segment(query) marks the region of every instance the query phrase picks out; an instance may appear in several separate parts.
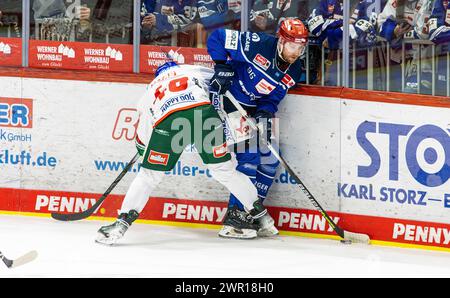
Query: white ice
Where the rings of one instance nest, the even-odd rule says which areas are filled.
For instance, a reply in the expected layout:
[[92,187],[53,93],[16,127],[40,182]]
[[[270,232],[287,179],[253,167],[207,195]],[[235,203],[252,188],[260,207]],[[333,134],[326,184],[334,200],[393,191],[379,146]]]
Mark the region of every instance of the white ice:
[[289,236],[279,236],[271,239],[239,240],[217,238],[217,230],[141,224],[134,224],[116,247],[108,247],[94,243],[97,229],[108,222],[87,220],[75,222],[59,222],[46,218],[5,215],[0,215],[0,249],[7,258],[14,259],[31,250],[38,250],[39,257],[31,263],[12,269],[0,264],[0,277],[256,277],[450,277],[450,253],[446,252],[358,244],[346,245],[338,241]]

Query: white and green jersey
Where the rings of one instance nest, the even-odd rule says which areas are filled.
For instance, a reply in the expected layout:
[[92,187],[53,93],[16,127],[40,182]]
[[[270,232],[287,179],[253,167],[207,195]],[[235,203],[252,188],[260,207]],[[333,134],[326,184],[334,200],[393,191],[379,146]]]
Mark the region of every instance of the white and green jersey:
[[148,142],[152,129],[167,117],[175,112],[184,110],[211,103],[209,97],[209,82],[214,73],[212,69],[200,66],[192,65],[181,65],[173,67],[162,73],[149,84],[144,94],[138,104],[138,111],[140,116],[140,120],[138,128],[138,136],[145,144]]

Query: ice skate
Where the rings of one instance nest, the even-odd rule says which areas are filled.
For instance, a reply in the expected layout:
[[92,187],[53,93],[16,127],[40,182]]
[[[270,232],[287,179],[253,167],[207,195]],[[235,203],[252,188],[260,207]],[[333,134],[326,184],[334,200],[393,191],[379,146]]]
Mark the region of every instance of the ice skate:
[[261,219],[256,220],[258,227],[257,235],[260,237],[269,237],[274,236],[279,234],[278,230],[275,226],[273,218],[267,212],[267,214],[260,218]]
[[223,226],[219,234],[220,237],[228,238],[245,239],[252,239],[257,237],[257,225],[255,225],[253,219],[251,215],[244,211],[239,210],[235,205],[232,208],[228,210],[223,223]]
[[121,239],[132,223],[134,221],[138,218],[139,214],[135,210],[131,210],[128,214],[126,213],[121,213],[118,218],[113,224],[101,227],[98,231],[98,236],[96,240],[95,239],[96,243],[113,246],[119,239]]

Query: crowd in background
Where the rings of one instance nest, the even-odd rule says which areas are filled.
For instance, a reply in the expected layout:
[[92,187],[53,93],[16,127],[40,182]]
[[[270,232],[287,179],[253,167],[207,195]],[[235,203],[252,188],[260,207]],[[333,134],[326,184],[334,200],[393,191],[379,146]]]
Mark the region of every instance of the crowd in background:
[[[442,95],[448,95],[448,81],[450,30],[450,3],[446,0],[350,0],[350,23],[348,28],[351,53],[350,62],[352,75],[350,84],[358,88]],[[342,0],[249,0],[249,30],[275,34],[279,24],[284,18],[298,17],[308,26],[310,33],[308,57],[303,64],[308,76],[304,75],[303,82],[312,84],[342,85],[342,44],[344,28],[343,18],[344,10]],[[133,0],[31,0],[30,13],[31,19],[30,38],[35,39],[99,42],[129,44],[133,43]],[[241,0],[142,0],[140,10],[141,44],[192,47],[204,47],[209,33],[220,27],[239,30],[242,4]],[[21,35],[22,4],[16,0],[1,0],[0,5],[0,36],[17,37]]]

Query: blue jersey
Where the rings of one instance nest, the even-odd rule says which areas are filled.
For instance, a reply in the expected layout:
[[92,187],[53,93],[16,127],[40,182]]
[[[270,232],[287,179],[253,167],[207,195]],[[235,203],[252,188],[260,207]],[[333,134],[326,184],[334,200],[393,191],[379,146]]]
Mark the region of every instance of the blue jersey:
[[[304,0],[298,0],[294,1],[288,0],[274,0],[270,1],[264,0],[253,0],[251,7],[249,20],[250,24],[250,31],[264,32],[270,34],[275,33],[280,23],[285,19],[295,17],[303,21],[307,19],[309,14],[308,9],[308,1]],[[264,30],[256,26],[255,19],[258,15],[266,17],[267,24]]]
[[177,1],[171,0],[161,0],[160,4],[156,6],[156,30],[161,33],[164,32],[165,34],[173,32],[177,30],[183,30],[187,26],[191,24],[196,16],[196,10],[194,0],[181,0]]
[[443,0],[436,0],[433,6],[432,13],[428,22],[429,31],[430,35],[430,40],[437,44],[447,43],[450,42],[450,2]]
[[229,11],[228,6],[228,0],[217,0],[213,1],[209,0],[197,0],[196,6],[198,11],[199,18],[201,23],[205,28],[207,30],[211,30],[223,26],[227,21],[227,16]]
[[142,3],[141,14],[141,18],[150,13],[154,14],[156,18],[156,27],[154,30],[156,35],[167,35],[177,30],[181,30],[195,22],[199,22],[204,26],[206,30],[210,30],[222,26],[227,22],[228,12],[229,12],[227,0],[144,0]]
[[147,14],[147,13],[151,13],[155,11],[156,4],[156,0],[142,0],[141,3],[141,16]]
[[313,36],[318,37],[326,33],[326,29],[333,29],[341,27],[343,24],[343,10],[340,1],[334,0],[321,0],[318,5],[311,13],[308,20],[308,24],[309,30]]
[[[377,6],[378,0],[360,0],[353,11],[351,18],[355,22],[360,19],[364,19],[368,20],[376,26],[377,18],[378,17]],[[380,8],[383,8],[388,0],[382,0],[380,4]]]
[[294,87],[300,79],[301,73],[301,64],[300,59],[290,65],[285,72],[281,71],[277,65],[277,45],[278,39],[273,36],[262,33],[241,32],[227,29],[218,29],[212,33],[207,42],[208,51],[213,60],[228,61],[232,66],[235,72],[230,91],[242,105],[249,107],[254,107],[257,111],[262,110],[274,113],[278,110],[277,106],[287,93],[288,89]]
[[173,26],[168,22],[167,18],[160,13],[161,7],[161,0],[142,0],[141,5],[140,22],[142,23],[143,18],[150,14],[155,15],[156,21],[156,28],[148,28],[141,26],[141,42],[145,43],[154,39],[155,39],[160,35],[166,35],[173,31]]
[[316,40],[318,44],[321,44],[325,39],[330,38],[328,40],[330,48],[335,49],[339,48],[340,42],[342,38],[343,12],[342,5],[339,0],[321,0],[318,4],[316,8],[312,11],[307,22],[309,30]]

